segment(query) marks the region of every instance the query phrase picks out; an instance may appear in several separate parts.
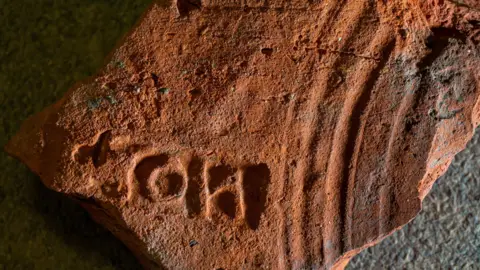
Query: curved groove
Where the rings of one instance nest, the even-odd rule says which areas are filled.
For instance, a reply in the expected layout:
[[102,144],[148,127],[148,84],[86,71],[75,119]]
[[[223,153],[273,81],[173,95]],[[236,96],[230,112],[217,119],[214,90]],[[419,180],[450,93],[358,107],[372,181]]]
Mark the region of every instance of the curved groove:
[[[304,256],[296,251],[295,246],[302,246],[303,240],[294,239],[293,235],[295,230],[302,227],[302,225],[295,225],[294,223],[296,219],[292,219],[293,215],[285,214],[285,209],[281,206],[281,201],[285,199],[288,195],[286,193],[286,187],[293,183],[289,183],[289,166],[287,165],[287,148],[282,152],[280,170],[279,170],[281,178],[279,190],[279,201],[277,206],[279,210],[279,215],[285,218],[282,223],[282,225],[278,232],[279,264],[279,269],[290,269],[293,263]],[[338,15],[344,8],[343,3],[347,0],[341,0],[337,1],[331,0],[326,3],[328,8],[321,12],[326,16],[321,16],[323,19],[318,36],[330,30],[329,26],[331,22],[338,17]],[[288,148],[286,144],[286,139],[292,125],[293,117],[295,110],[299,105],[297,100],[288,108],[286,123],[283,134],[283,144]],[[310,104],[307,108],[317,108],[323,98],[318,97],[314,103]],[[303,137],[302,145],[310,145],[314,138]],[[295,188],[292,188],[293,194],[290,195],[294,198],[300,194],[295,193]],[[309,130],[306,134],[312,134],[313,130]],[[299,192],[303,194],[303,188],[299,188]],[[294,175],[294,180],[299,178]]]
[[[340,207],[340,209],[344,209],[342,221],[345,225],[345,232],[342,234],[347,236],[342,240],[344,241],[342,251],[351,248],[351,223],[349,227],[346,221],[346,218],[352,216],[353,211],[348,200],[353,200],[355,196],[347,196],[353,192],[353,187],[356,171],[356,162],[358,158],[359,151],[363,141],[363,134],[361,128],[364,124],[366,117],[362,118],[363,113],[367,107],[373,88],[388,60],[389,60],[395,44],[393,38],[385,47],[382,59],[383,59],[371,73],[365,84],[364,88],[352,112],[350,126],[348,134],[345,157],[344,158],[346,163],[344,167],[341,195],[342,197]],[[349,168],[350,161],[353,166]]]
[[289,169],[287,163],[288,145],[286,145],[289,131],[292,125],[293,117],[298,101],[295,100],[288,108],[285,128],[283,134],[283,145],[285,148],[281,154],[280,167],[279,172],[280,178],[278,192],[278,200],[276,203],[277,208],[280,219],[280,225],[278,231],[278,244],[277,242],[279,262],[278,269],[290,269],[289,254],[290,252],[288,242],[289,244],[289,228],[287,228],[287,223],[286,221],[287,217],[285,209],[282,206],[282,202],[285,198],[287,196],[286,191],[286,187],[288,186],[289,176]]
[[[395,141],[398,137],[401,132],[403,120],[405,119],[408,112],[417,98],[417,90],[420,84],[419,80],[414,81],[412,89],[406,89],[407,94],[401,99],[400,106],[395,114],[395,119],[393,123],[392,129],[389,137],[387,150],[386,152],[387,158],[385,162],[385,170],[384,175],[389,175],[392,169],[391,167],[392,161],[396,153],[396,150],[393,150]],[[381,188],[379,196],[380,200],[379,213],[379,230],[380,234],[384,234],[388,233],[389,229],[388,223],[390,222],[391,218],[391,212],[390,206],[391,196],[389,188],[389,182],[387,179],[386,186]]]
[[[330,71],[327,75],[320,78],[320,89],[315,89],[308,105],[309,111],[314,112],[311,122],[308,124],[304,132],[305,136],[302,142],[301,151],[306,157],[302,160],[295,178],[298,182],[298,186],[293,200],[299,202],[301,206],[294,209],[294,220],[297,220],[294,229],[297,235],[293,244],[293,248],[296,253],[293,258],[301,258],[302,261],[299,267],[306,265],[321,265],[325,263],[326,255],[325,243],[322,236],[318,241],[309,241],[324,234],[325,227],[317,226],[315,224],[323,222],[309,218],[310,212],[323,207],[323,205],[307,205],[306,200],[306,196],[314,197],[316,190],[308,190],[309,181],[316,181],[315,174],[310,175],[316,158],[317,148],[320,141],[317,130],[322,126],[323,120],[319,114],[321,107],[325,100],[334,94],[332,85],[328,83],[335,73]],[[354,41],[355,34],[362,25],[362,18],[369,10],[369,5],[364,1],[363,9],[356,9],[353,17],[353,23],[347,26],[342,25],[342,28],[337,31],[345,38],[339,49],[341,50],[349,46]],[[336,66],[342,61],[343,57],[350,57],[342,54],[337,54],[333,57],[332,66]],[[342,10],[349,10],[347,5]],[[359,58],[359,61],[366,61],[365,59]],[[316,247],[320,244],[323,248]],[[351,3],[357,6],[358,3]],[[310,194],[306,195],[307,191]],[[320,219],[323,219],[320,214]]]
[[350,239],[344,239],[347,213],[348,199],[347,197],[348,189],[353,184],[349,182],[350,169],[355,170],[355,168],[350,168],[351,161],[354,156],[354,151],[361,123],[361,116],[367,105],[372,91],[381,71],[387,62],[395,44],[393,39],[389,36],[388,29],[383,29],[375,37],[371,44],[372,47],[380,43],[383,47],[382,52],[384,60],[375,65],[366,63],[362,63],[366,68],[362,69],[363,76],[358,76],[366,80],[356,82],[352,90],[348,93],[336,128],[332,145],[337,151],[331,153],[327,170],[327,177],[325,189],[326,199],[324,222],[326,226],[324,233],[325,264],[330,267],[334,262],[348,247],[346,243],[350,242]]
[[[412,80],[412,89],[405,89],[406,94],[402,100],[399,108],[396,114],[391,134],[388,141],[387,156],[384,175],[390,175],[393,170],[394,162],[398,152],[401,147],[395,144],[398,137],[408,128],[404,122],[408,115],[418,104],[421,99],[425,96],[427,91],[420,91],[420,88],[425,80],[430,67],[439,57],[441,57],[449,45],[449,39],[452,38],[464,42],[465,38],[462,33],[456,30],[443,28],[433,28],[432,35],[427,38],[427,46],[431,50],[416,64],[419,72]],[[394,218],[392,209],[396,194],[389,189],[393,179],[387,178],[384,188],[380,192],[379,226],[381,234],[387,234],[391,229],[391,223]],[[432,141],[430,138],[428,141]]]

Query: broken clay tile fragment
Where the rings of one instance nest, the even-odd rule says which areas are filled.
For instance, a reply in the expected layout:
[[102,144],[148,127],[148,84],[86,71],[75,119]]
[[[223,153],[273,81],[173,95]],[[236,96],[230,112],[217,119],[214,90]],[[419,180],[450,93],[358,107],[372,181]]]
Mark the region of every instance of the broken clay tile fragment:
[[479,6],[475,0],[460,5],[453,1],[286,0],[252,1],[211,0],[156,2],[113,55],[109,64],[93,79],[73,88],[56,104],[26,121],[6,149],[40,175],[46,186],[76,199],[93,217],[128,245],[147,269],[305,269],[341,268],[360,250],[377,242],[410,221],[421,208],[421,202],[437,178],[444,173],[454,155],[464,148],[479,120],[478,94],[480,89]]

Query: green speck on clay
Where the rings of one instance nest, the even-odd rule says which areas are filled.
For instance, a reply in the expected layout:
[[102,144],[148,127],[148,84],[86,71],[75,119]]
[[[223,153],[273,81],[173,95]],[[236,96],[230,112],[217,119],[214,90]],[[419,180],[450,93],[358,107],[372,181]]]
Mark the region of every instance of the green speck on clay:
[[119,68],[121,68],[121,69],[125,68],[125,63],[122,61],[117,61],[115,65]]
[[113,105],[115,104],[119,102],[118,101],[114,96],[110,95],[109,95],[107,97],[106,95],[106,99],[110,102],[109,103]]
[[160,88],[158,91],[159,93],[164,94],[168,94],[170,90],[169,88]]
[[91,99],[87,101],[87,105],[90,110],[94,110],[100,107],[102,100],[102,98],[94,98],[92,99]]

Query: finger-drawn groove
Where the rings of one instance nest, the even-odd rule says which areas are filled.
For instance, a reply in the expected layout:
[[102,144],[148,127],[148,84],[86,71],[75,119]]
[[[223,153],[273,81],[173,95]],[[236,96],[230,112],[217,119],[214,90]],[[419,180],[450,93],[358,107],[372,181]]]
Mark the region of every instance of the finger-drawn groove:
[[[323,223],[322,217],[317,220],[311,216],[309,212],[319,208],[323,209],[323,205],[316,205],[323,200],[314,200],[315,202],[307,202],[307,196],[310,199],[315,196],[316,190],[306,190],[307,182],[312,180],[312,170],[321,138],[320,130],[325,120],[320,115],[325,100],[334,95],[338,85],[333,86],[328,83],[330,78],[336,74],[330,71],[327,74],[323,73],[319,83],[320,89],[315,87],[308,105],[309,111],[315,113],[307,125],[302,141],[301,153],[305,153],[306,157],[302,159],[295,177],[298,182],[293,200],[297,202],[299,206],[293,210],[295,235],[293,241],[293,257],[301,260],[299,267],[310,265],[321,265],[324,260],[325,254],[318,253],[325,253],[325,248],[318,248],[314,245],[325,244],[323,240],[317,241],[311,241],[311,239],[318,239],[318,236],[323,234],[324,227],[314,225]],[[344,25],[337,31],[344,38],[344,42],[340,45],[339,50],[347,47],[354,41],[356,31],[363,26],[362,19],[365,13],[368,13],[370,6],[363,2],[363,8],[355,11],[354,15],[348,14],[352,18],[352,22],[349,26]],[[347,56],[342,54],[335,54],[332,58],[331,65],[336,67]],[[350,12],[347,5],[336,11],[337,16],[344,16],[343,11]],[[351,3],[357,6],[359,3]],[[326,33],[323,29],[321,33]]]
[[372,92],[379,77],[381,72],[384,68],[390,57],[395,45],[394,40],[391,40],[385,47],[382,59],[370,74],[366,81],[356,104],[352,112],[350,120],[350,127],[347,135],[348,137],[345,149],[346,150],[344,158],[343,177],[340,193],[341,198],[340,209],[344,215],[341,218],[343,233],[340,233],[346,237],[342,237],[341,252],[345,252],[349,248],[351,248],[351,222],[347,222],[347,218],[352,218],[353,210],[349,200],[354,200],[353,192],[356,170],[356,163],[361,146],[363,142],[363,133],[361,132],[361,128],[366,120],[366,117],[362,117],[369,103]]
[[279,172],[280,178],[278,190],[278,200],[276,206],[277,208],[280,225],[278,229],[278,243],[277,241],[279,262],[278,268],[282,270],[289,269],[290,265],[289,256],[290,252],[289,241],[289,233],[290,229],[287,225],[287,216],[289,218],[284,207],[282,207],[282,202],[289,199],[286,189],[290,183],[290,169],[287,163],[289,142],[287,139],[292,127],[294,117],[294,113],[298,107],[298,101],[296,100],[289,105],[286,115],[286,124],[283,133],[283,147],[286,148],[282,151]]
[[[283,134],[283,147],[286,149],[282,151],[279,172],[281,178],[279,182],[277,207],[280,219],[280,227],[278,230],[278,252],[279,260],[278,269],[290,269],[296,260],[303,256],[301,251],[296,248],[297,245],[303,246],[302,240],[298,239],[298,232],[294,233],[301,224],[295,225],[296,220],[293,213],[286,213],[288,212],[282,202],[295,201],[297,194],[295,185],[295,181],[297,173],[294,170],[294,177],[290,177],[290,167],[288,164],[288,149],[291,142],[287,141],[288,135],[291,131],[295,113],[301,106],[296,99],[289,107],[287,112],[286,121]],[[322,20],[319,24],[319,30],[317,34],[318,37],[323,37],[330,29],[331,22],[337,18],[339,13],[345,8],[345,0],[341,0],[335,1],[331,0],[324,4],[326,8],[322,10]],[[322,102],[321,96],[312,106],[316,108]],[[308,137],[303,137],[303,145],[311,143]],[[313,133],[313,130],[308,130],[307,134]],[[311,89],[311,83],[305,87]],[[291,190],[291,194],[287,194],[287,190]],[[308,111],[313,111],[311,105]],[[299,91],[300,96],[304,91]],[[301,192],[303,193],[303,188],[300,188]],[[317,39],[316,44],[320,43]],[[302,170],[300,167],[298,170]]]
[[[455,29],[445,28],[440,27],[431,29],[432,33],[426,40],[426,45],[430,50],[426,55],[421,58],[417,64],[418,72],[414,78],[409,78],[412,82],[405,91],[407,94],[402,98],[394,120],[388,142],[387,153],[386,151],[387,158],[385,162],[385,167],[384,176],[393,175],[391,172],[395,171],[395,166],[399,166],[395,157],[400,156],[399,153],[404,147],[395,140],[398,138],[404,138],[401,133],[407,133],[408,124],[405,120],[409,118],[416,110],[429,91],[421,88],[425,87],[424,82],[428,79],[430,67],[445,53],[451,43],[451,39],[455,39],[461,43],[465,43],[466,38],[464,34]],[[381,204],[379,210],[379,221],[380,233],[385,234],[392,230],[392,221],[394,220],[396,193],[390,188],[394,180],[393,177],[386,177],[385,186],[380,190],[379,195]],[[432,141],[432,132],[425,131],[426,138],[425,141]]]
[[325,263],[327,267],[331,267],[337,257],[349,248],[345,245],[351,241],[349,232],[346,232],[346,217],[351,215],[348,211],[348,200],[347,196],[349,188],[353,188],[353,183],[349,183],[350,170],[354,176],[356,168],[351,167],[351,162],[354,157],[354,151],[361,124],[362,115],[368,103],[372,91],[381,71],[387,62],[394,47],[394,40],[388,35],[388,29],[383,29],[376,33],[370,47],[374,48],[380,44],[383,48],[382,52],[384,60],[377,64],[361,62],[365,67],[360,72],[359,77],[364,79],[360,81],[355,81],[353,86],[345,99],[341,114],[337,123],[335,129],[332,145],[336,151],[331,153],[329,159],[327,169],[327,176],[325,188],[326,200],[324,215],[324,223],[326,227],[324,231],[324,242]]
[[379,195],[380,202],[379,209],[379,232],[382,234],[387,233],[390,227],[389,224],[392,218],[392,214],[390,210],[391,201],[390,182],[388,175],[391,173],[393,160],[397,153],[395,141],[402,131],[402,124],[406,118],[406,116],[418,99],[418,93],[417,89],[420,85],[420,78],[417,83],[412,83],[412,89],[404,89],[412,94],[405,94],[401,101],[398,109],[395,113],[395,117],[393,123],[390,133],[386,154],[387,156],[385,163],[385,170],[384,175],[387,179],[384,187],[380,188]]

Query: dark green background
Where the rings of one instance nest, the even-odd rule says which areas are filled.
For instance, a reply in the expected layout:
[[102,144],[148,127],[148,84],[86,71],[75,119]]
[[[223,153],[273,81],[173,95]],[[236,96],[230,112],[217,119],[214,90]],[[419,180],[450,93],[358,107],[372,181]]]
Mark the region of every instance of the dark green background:
[[[101,0],[0,0],[0,147],[18,130],[23,120],[55,101],[76,82],[94,74],[103,63],[105,57],[114,47],[116,43],[133,25],[152,0],[127,0],[121,1]],[[109,233],[91,220],[85,211],[68,199],[45,188],[36,176],[23,165],[0,151],[0,242],[0,269],[140,269],[139,265],[129,251]],[[424,209],[414,222],[378,245],[365,251],[351,262],[351,269],[480,269],[480,136],[477,135],[467,150],[457,157],[446,175],[441,178],[425,201]]]
[[[18,129],[23,120],[55,101],[76,82],[94,74],[102,65],[105,57],[115,46],[116,42],[129,30],[152,0],[129,0],[123,1],[101,0],[0,0],[0,146],[4,145],[7,141]],[[107,231],[93,222],[85,211],[69,200],[43,187],[38,178],[19,162],[7,156],[5,152],[0,151],[0,228],[0,269],[136,269],[140,267],[131,253]]]

